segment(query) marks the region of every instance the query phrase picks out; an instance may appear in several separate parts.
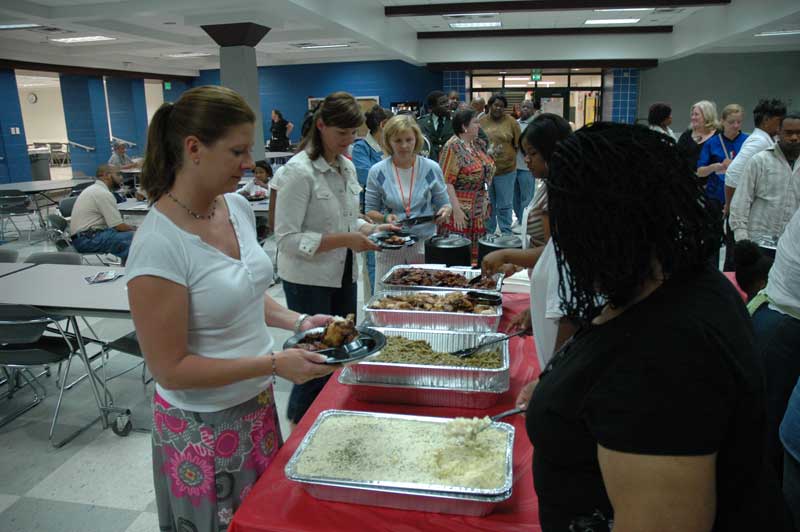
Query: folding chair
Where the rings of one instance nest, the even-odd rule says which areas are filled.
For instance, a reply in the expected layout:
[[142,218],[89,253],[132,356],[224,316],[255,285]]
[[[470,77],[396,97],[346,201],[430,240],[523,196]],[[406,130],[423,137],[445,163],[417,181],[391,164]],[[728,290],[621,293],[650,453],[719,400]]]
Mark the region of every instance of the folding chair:
[[0,247],[0,263],[12,263],[16,262],[19,254],[17,250],[9,249],[4,248]]
[[[1,419],[0,426],[4,425],[36,406],[46,395],[46,390],[31,372],[29,368],[51,364],[66,362],[68,373],[73,355],[77,354],[79,346],[75,346],[62,328],[58,321],[37,308],[24,305],[0,305],[0,366],[9,377],[7,384],[9,389],[5,396],[13,396],[20,388],[19,379],[25,380],[34,392],[34,400]],[[55,429],[63,398],[66,379],[62,379],[59,394],[49,433],[49,439],[54,447],[59,448],[75,438],[103,417],[104,413],[97,391],[93,390],[100,416],[91,421],[57,442],[53,441]],[[58,332],[57,336],[47,336],[48,325],[53,325]],[[36,387],[37,383],[39,387],[38,393]]]
[[[67,220],[61,216],[51,213],[48,217],[48,239],[54,242],[59,252],[79,255],[85,264],[89,265],[91,264],[86,257],[93,254],[102,265],[107,266],[111,263],[104,258],[100,253],[81,253],[76,250],[72,244],[71,237],[69,233],[68,224]],[[72,259],[66,259],[68,262],[60,262],[64,264],[73,264]]]
[[32,233],[37,224],[32,217],[36,212],[29,197],[19,190],[5,190],[0,193],[0,240],[6,240],[5,231],[6,222],[10,223],[13,227],[17,234],[17,240],[21,235],[21,231],[14,221],[14,217],[19,217],[23,216],[27,218],[30,224],[28,232],[28,241],[30,242]]

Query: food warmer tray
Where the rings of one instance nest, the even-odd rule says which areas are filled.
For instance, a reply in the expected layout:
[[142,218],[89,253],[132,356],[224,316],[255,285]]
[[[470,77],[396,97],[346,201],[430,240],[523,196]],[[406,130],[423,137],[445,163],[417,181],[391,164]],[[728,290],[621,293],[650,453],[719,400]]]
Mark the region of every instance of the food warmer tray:
[[448,267],[437,264],[401,264],[393,267],[386,273],[380,281],[383,286],[390,287],[391,290],[423,290],[454,291],[473,290],[479,292],[484,292],[494,294],[500,294],[504,277],[502,273],[498,274],[495,288],[491,289],[473,289],[468,286],[464,287],[431,286],[417,285],[402,285],[389,283],[388,280],[396,270],[405,269],[423,269],[437,271],[447,271],[463,275],[468,281],[481,276],[481,270],[468,267],[460,267],[456,266]]
[[336,416],[363,416],[375,418],[415,420],[434,423],[446,423],[452,419],[421,416],[338,410],[328,410],[321,413],[303,439],[285,467],[285,474],[289,480],[301,483],[304,489],[315,498],[331,501],[385,507],[389,508],[472,516],[484,516],[489,514],[495,506],[511,497],[513,481],[513,447],[515,428],[507,423],[493,422],[491,426],[506,432],[506,458],[505,481],[500,489],[488,490],[407,483],[398,483],[375,481],[354,481],[300,475],[296,470],[297,463],[318,429],[326,419]]
[[[375,309],[371,307],[380,299],[389,295],[398,296],[405,296],[416,293],[428,293],[439,296],[445,295],[446,291],[428,290],[406,291],[400,290],[391,290],[376,293],[363,307],[365,319],[378,327],[411,327],[432,330],[484,332],[496,332],[502,317],[502,305],[496,305],[492,314],[481,314],[415,310]],[[459,290],[464,293],[470,290]]]

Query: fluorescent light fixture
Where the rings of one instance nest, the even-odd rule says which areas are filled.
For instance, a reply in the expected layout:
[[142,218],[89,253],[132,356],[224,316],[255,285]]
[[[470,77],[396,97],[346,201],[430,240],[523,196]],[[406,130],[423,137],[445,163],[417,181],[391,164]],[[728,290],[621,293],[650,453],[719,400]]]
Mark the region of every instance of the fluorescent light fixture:
[[206,52],[179,52],[181,53],[167,54],[166,53],[165,57],[172,58],[186,58],[207,57],[213,54]]
[[796,35],[800,35],[800,29],[794,29],[792,30],[784,30],[768,31],[759,33],[754,35],[756,37],[764,37],[779,36]]
[[618,24],[634,24],[639,22],[641,20],[638,18],[622,18],[618,19],[590,19],[585,21],[584,25],[595,25]]
[[[505,80],[508,81],[528,81],[531,79],[528,77],[506,77]],[[498,80],[502,80],[502,78],[497,78]]]
[[652,11],[656,8],[610,8],[606,9],[595,9],[594,12],[637,12]]
[[449,23],[450,28],[455,29],[480,28],[498,28],[502,26],[502,23],[499,21],[487,21],[483,22],[461,22]]
[[526,84],[508,84],[504,86],[508,88],[526,88],[529,86]]
[[308,45],[300,46],[300,48],[305,49],[321,49],[338,48],[342,48],[349,47],[349,44],[329,44],[325,45]]
[[21,23],[17,24],[0,24],[0,30],[11,30],[28,29],[42,27],[42,26],[38,24],[28,23]]
[[76,37],[60,38],[53,38],[48,40],[55,42],[67,44],[79,43],[94,42],[117,40],[117,38],[98,35],[93,36]]
[[483,13],[473,13],[451,14],[446,14],[441,16],[446,17],[454,17],[452,18],[461,17],[480,17],[493,16],[497,16],[500,14],[497,12],[487,12]]

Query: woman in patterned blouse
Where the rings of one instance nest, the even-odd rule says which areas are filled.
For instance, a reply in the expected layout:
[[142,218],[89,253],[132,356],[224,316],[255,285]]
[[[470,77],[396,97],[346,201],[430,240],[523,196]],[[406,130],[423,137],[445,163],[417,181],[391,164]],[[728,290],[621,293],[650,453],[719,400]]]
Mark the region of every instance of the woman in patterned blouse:
[[473,109],[465,109],[455,113],[452,121],[454,134],[443,147],[440,156],[440,162],[453,211],[451,221],[445,225],[448,230],[463,234],[471,239],[473,260],[477,258],[477,241],[485,233],[484,224],[486,217],[486,190],[495,172],[494,160],[485,152],[485,144],[478,137],[479,125]]

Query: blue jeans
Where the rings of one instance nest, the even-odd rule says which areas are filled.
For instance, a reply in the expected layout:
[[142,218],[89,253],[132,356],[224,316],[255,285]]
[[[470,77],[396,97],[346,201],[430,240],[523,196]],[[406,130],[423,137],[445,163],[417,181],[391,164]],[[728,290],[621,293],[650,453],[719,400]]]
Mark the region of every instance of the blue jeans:
[[533,175],[529,170],[517,169],[514,186],[513,207],[513,211],[519,223],[522,223],[523,212],[532,199],[535,191],[535,183]]
[[370,251],[365,253],[368,274],[372,291],[375,292],[375,286],[376,278],[375,280],[376,270],[376,256],[374,251]]
[[72,243],[76,250],[81,253],[110,253],[120,258],[124,262],[126,261],[131,243],[135,233],[131,231],[120,232],[112,228],[110,228],[97,232],[90,236],[84,236],[84,233],[80,233],[76,236],[72,238]]
[[485,222],[485,226],[488,234],[493,234],[499,224],[500,232],[506,234],[511,234],[512,214],[512,207],[514,192],[514,186],[516,179],[516,170],[505,174],[495,175],[492,180],[489,190],[490,201],[492,208],[492,214]]
[[[341,288],[336,288],[299,284],[283,280],[283,287],[288,308],[297,312],[311,314],[328,314],[343,317],[350,313],[355,314],[357,306],[357,284],[352,282],[352,270],[354,259],[352,253],[348,251],[348,257],[346,263]],[[300,384],[295,384],[291,390],[287,410],[287,418],[294,423],[298,423],[301,419],[322,389],[330,375]]]
[[800,344],[800,320],[770,309],[768,304],[763,304],[752,317],[756,343],[765,375],[767,405],[766,458],[779,474],[783,469],[783,447],[779,439],[779,428],[786,411],[789,400],[800,375],[800,359],[797,355]]

